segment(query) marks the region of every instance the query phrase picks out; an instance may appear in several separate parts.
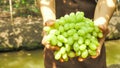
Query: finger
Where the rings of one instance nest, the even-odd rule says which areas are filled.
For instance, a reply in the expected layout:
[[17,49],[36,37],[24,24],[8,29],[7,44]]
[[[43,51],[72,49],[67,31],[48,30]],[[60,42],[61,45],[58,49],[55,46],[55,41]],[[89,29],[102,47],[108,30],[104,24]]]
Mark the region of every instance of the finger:
[[80,61],[81,62],[85,60],[84,58],[80,58],[79,56],[78,61]]
[[55,21],[53,20],[49,20],[45,22],[45,26],[53,26]]
[[47,37],[48,36],[43,36],[42,43],[44,45],[48,44],[47,43],[46,39]]

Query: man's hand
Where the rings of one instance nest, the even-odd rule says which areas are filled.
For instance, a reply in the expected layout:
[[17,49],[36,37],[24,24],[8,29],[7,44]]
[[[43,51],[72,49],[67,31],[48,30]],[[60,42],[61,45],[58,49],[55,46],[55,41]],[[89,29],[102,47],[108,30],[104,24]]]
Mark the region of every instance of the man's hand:
[[97,54],[95,56],[91,56],[91,58],[96,58],[100,55],[102,46],[104,43],[106,37],[109,32],[108,28],[106,27],[108,26],[102,25],[97,26],[102,30],[103,36],[103,37],[99,39],[99,45],[96,51],[97,51]]
[[[47,35],[45,31],[43,31],[43,35],[42,44],[46,46],[44,47],[54,50],[58,50],[59,48],[60,47],[49,45],[51,44],[47,42],[46,39]],[[48,26],[52,27],[54,24],[54,20],[49,20],[45,22],[46,23],[42,25],[47,26]]]
[[102,46],[104,43],[106,36],[109,32],[108,28],[107,27],[103,25],[102,25],[97,26],[102,30],[103,36],[102,38],[98,39],[99,43],[97,50],[96,49],[97,54],[95,56],[91,56],[84,59],[84,58],[79,57],[78,60],[79,61],[81,62],[91,57],[91,58],[95,59],[96,58],[100,55]]

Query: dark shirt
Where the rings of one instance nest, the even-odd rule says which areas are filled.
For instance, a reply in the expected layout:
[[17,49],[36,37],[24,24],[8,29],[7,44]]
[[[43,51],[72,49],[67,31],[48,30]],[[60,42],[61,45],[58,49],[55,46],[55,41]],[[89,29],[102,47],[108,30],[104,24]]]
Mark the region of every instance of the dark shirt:
[[92,19],[94,15],[95,5],[96,7],[96,1],[94,0],[55,0],[56,6],[56,17],[58,18],[65,15],[65,14],[69,14],[70,12],[83,11],[85,13],[85,17],[91,18]]

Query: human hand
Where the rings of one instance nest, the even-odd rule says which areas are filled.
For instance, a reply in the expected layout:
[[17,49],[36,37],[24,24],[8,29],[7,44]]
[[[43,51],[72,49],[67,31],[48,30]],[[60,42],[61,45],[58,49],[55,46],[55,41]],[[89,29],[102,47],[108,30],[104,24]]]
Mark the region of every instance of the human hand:
[[96,55],[92,56],[88,56],[87,58],[83,58],[79,57],[78,60],[79,61],[81,62],[87,59],[91,58],[95,59],[96,58],[100,55],[102,46],[104,43],[106,36],[109,32],[108,28],[104,25],[100,25],[97,27],[99,27],[103,34],[103,37],[98,39],[99,43],[99,44],[96,50]]
[[[42,44],[46,46],[44,47],[54,50],[58,50],[59,48],[60,47],[50,45],[50,43],[46,41],[47,35],[47,34],[43,29],[43,33],[42,36],[43,34]],[[45,26],[43,27],[48,26],[52,27],[53,26],[55,21],[53,20],[49,20],[45,22],[46,23],[42,25]]]
[[99,41],[99,45],[96,51],[97,51],[97,54],[95,56],[91,56],[92,59],[93,57],[93,59],[98,57],[100,55],[102,46],[104,43],[106,37],[109,32],[109,30],[107,26],[103,25],[99,25],[98,27],[99,27],[103,34],[103,37],[98,39]]

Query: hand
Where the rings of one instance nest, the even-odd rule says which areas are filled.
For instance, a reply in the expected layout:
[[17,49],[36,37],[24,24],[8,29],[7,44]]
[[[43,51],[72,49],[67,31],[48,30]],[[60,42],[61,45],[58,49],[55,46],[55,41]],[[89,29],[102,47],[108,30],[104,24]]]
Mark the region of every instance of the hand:
[[100,55],[101,49],[106,37],[109,32],[108,28],[104,25],[99,25],[99,27],[102,31],[103,35],[103,37],[99,39],[99,46],[96,51],[97,51],[97,55],[95,56],[91,56],[91,58],[96,58]]
[[[109,32],[108,28],[107,28],[103,25],[98,27],[102,30],[103,36],[103,37],[99,39],[99,46],[96,51],[98,53],[94,56],[90,56],[92,57],[91,58],[95,59],[96,58],[100,55],[101,49],[106,37],[106,36]],[[84,58],[79,57],[78,60],[79,61],[81,62],[89,58],[90,58],[90,57]]]
[[[47,36],[45,31],[43,31],[43,35],[42,44],[46,46],[44,47],[54,50],[58,50],[59,48],[60,47],[50,45],[46,40],[46,38]],[[48,26],[52,27],[54,24],[54,20],[49,20],[45,22],[44,26]]]

